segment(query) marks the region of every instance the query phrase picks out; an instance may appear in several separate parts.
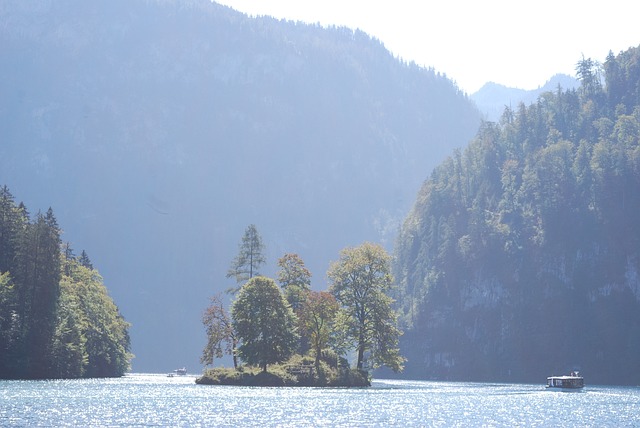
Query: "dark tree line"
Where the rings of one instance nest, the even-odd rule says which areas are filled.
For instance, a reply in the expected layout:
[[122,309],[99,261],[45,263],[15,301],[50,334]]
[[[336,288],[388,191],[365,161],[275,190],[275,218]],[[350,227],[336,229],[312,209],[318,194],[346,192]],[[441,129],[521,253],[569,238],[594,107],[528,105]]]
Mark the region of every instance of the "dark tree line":
[[456,152],[435,170],[421,189],[417,202],[404,225],[398,243],[395,270],[401,290],[396,297],[402,306],[403,320],[409,330],[402,348],[409,360],[407,372],[426,377],[538,380],[548,374],[579,368],[588,371],[591,381],[631,383],[640,380],[640,284],[637,279],[640,266],[640,119],[640,48],[631,49],[616,56],[610,54],[603,65],[584,57],[577,65],[580,89],[545,93],[532,105],[506,108],[499,123],[484,123],[467,150]]
[[5,185],[0,190],[0,378],[25,378],[29,379],[120,376],[128,369],[130,360],[128,326],[107,293],[101,278],[93,268],[85,251],[76,258],[69,244],[62,245],[59,226],[51,208],[45,214],[37,213],[32,221],[23,203],[17,204]]

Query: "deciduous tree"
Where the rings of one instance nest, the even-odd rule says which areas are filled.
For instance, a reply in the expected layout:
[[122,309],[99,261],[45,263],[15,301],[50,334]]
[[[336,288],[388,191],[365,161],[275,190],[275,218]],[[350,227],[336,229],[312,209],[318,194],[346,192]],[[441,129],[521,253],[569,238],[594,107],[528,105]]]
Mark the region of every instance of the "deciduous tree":
[[314,291],[310,291],[307,296],[298,315],[302,329],[309,339],[311,347],[315,354],[315,361],[316,369],[319,369],[320,357],[323,349],[327,348],[334,330],[334,323],[339,307],[338,303],[335,298],[331,293],[322,291],[318,292]]
[[202,321],[205,327],[207,336],[207,344],[203,350],[201,362],[207,365],[213,365],[214,358],[221,358],[225,354],[233,355],[233,360],[234,368],[237,368],[237,363],[236,348],[237,342],[231,318],[225,309],[220,294],[216,294],[211,298],[211,302],[203,314]]
[[284,292],[285,296],[290,304],[295,313],[298,311],[305,300],[306,296],[310,289],[311,279],[311,273],[305,266],[304,261],[296,254],[288,253],[278,260],[278,266],[282,269],[277,273],[278,281]]
[[383,364],[398,372],[402,368],[404,359],[399,355],[398,340],[401,333],[397,326],[397,315],[391,306],[392,300],[386,293],[390,290],[393,280],[390,270],[390,257],[381,246],[369,243],[365,243],[358,247],[345,249],[341,252],[339,261],[332,263],[327,274],[332,284],[330,290],[341,306],[340,318],[346,336],[355,346],[357,353],[357,369],[362,370],[364,366],[365,354],[369,353],[368,360],[373,368]]
[[259,276],[251,279],[241,288],[231,310],[233,325],[240,343],[238,350],[240,357],[249,364],[260,366],[265,373],[269,364],[280,362],[285,360],[292,355],[296,348],[298,337],[295,324],[295,316],[274,280]]

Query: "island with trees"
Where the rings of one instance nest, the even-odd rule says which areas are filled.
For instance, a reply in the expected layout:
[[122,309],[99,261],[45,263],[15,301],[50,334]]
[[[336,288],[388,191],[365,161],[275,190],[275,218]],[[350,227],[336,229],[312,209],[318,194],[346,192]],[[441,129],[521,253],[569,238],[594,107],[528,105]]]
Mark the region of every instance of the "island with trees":
[[[230,312],[225,309],[222,294],[214,296],[202,319],[208,336],[201,361],[208,366],[213,365],[214,359],[228,354],[233,357],[233,368],[207,368],[196,382],[202,384],[281,386],[370,386],[369,370],[384,365],[395,371],[402,370],[404,359],[399,352],[398,343],[401,333],[397,326],[397,316],[392,307],[393,301],[389,295],[393,282],[390,257],[381,246],[370,243],[342,250],[338,261],[332,263],[327,273],[330,283],[328,291],[315,291],[311,289],[311,274],[298,254],[286,254],[278,260],[277,281],[259,274],[260,266],[265,263],[263,242],[255,226],[251,224],[244,233],[238,254],[226,276],[236,278],[237,286],[227,291],[233,296]],[[355,356],[355,366],[351,367],[346,357],[351,351]]]
[[80,256],[75,255],[69,243],[61,243],[61,232],[51,207],[45,214],[38,212],[32,220],[23,202],[18,204],[6,185],[0,188],[0,379],[38,379],[122,376],[129,368],[132,356],[130,352],[129,326],[108,294],[102,278],[83,249]]

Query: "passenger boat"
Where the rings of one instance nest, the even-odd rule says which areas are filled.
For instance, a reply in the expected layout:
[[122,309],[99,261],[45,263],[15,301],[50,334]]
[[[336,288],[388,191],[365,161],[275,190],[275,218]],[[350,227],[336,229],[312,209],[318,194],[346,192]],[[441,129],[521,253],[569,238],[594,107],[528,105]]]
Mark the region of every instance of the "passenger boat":
[[580,373],[576,371],[569,374],[571,375],[559,376],[552,376],[547,378],[547,389],[570,390],[579,390],[584,388],[584,378],[578,374]]
[[175,370],[171,373],[168,373],[167,377],[174,377],[175,375],[182,376],[186,376],[187,374],[187,369],[183,367]]

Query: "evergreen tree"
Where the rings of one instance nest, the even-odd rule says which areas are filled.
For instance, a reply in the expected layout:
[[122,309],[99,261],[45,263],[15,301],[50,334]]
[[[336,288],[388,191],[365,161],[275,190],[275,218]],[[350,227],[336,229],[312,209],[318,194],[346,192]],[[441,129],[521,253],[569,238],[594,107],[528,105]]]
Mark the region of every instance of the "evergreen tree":
[[242,284],[255,276],[259,276],[259,268],[266,262],[266,258],[264,254],[265,247],[255,225],[251,224],[246,229],[240,245],[238,254],[233,261],[227,273],[227,279],[232,277],[236,279],[237,287],[227,290],[233,294],[237,293]]
[[31,223],[25,206],[21,202],[17,207],[5,185],[0,191],[0,228],[3,234],[0,243],[5,272],[0,272],[0,378],[72,378],[86,376],[120,376],[128,369],[130,360],[128,326],[109,297],[98,273],[79,264],[69,244],[61,245],[59,226],[51,208],[46,214],[38,213],[35,220]]
[[23,204],[16,205],[13,196],[6,185],[0,188],[0,273],[9,271],[10,267],[14,266],[15,260],[18,253],[18,248],[19,244],[28,222],[28,215]]
[[91,270],[93,269],[93,266],[91,261],[88,255],[85,250],[82,250],[79,260],[80,265]]
[[55,328],[61,269],[60,247],[61,243],[59,226],[50,208],[45,215],[38,213],[35,222],[28,225],[20,243],[17,256],[17,268],[15,272],[18,305],[17,312],[22,333],[22,361],[18,364],[21,369],[19,377],[44,378],[51,376],[50,360],[52,339]]
[[15,347],[17,332],[16,318],[15,295],[14,289],[9,272],[0,273],[0,378],[8,378],[13,369],[12,361],[15,361]]

